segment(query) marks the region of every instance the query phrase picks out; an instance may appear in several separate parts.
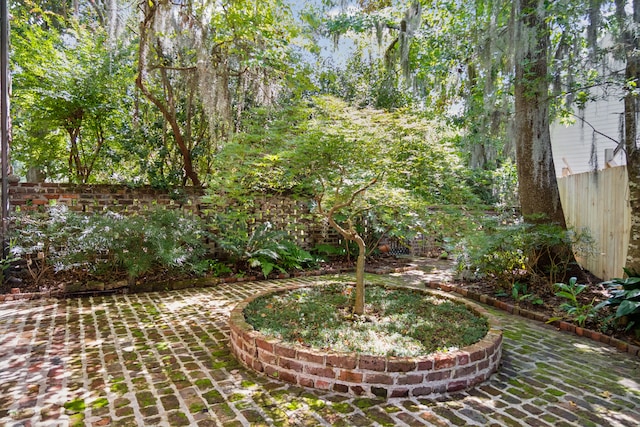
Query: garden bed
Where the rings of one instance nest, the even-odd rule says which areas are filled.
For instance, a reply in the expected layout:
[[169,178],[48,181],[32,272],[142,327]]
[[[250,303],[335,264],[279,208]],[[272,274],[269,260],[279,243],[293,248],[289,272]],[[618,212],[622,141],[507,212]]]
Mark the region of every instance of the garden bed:
[[[246,311],[252,302],[274,293],[270,292],[257,295],[243,301],[232,311],[229,322],[232,351],[245,366],[274,378],[302,386],[330,390],[340,393],[381,397],[385,398],[432,395],[467,389],[487,379],[497,368],[501,357],[502,333],[495,318],[479,306],[461,299],[430,291],[409,290],[405,288],[403,292],[419,292],[423,295],[432,295],[439,300],[462,304],[470,312],[487,320],[488,332],[475,343],[461,348],[442,349],[429,353],[407,356],[388,355],[404,352],[383,350],[383,354],[363,353],[355,351],[337,351],[331,348],[310,347],[302,338],[296,343],[269,337],[256,330],[247,322]],[[293,292],[303,287],[297,286],[276,292]]]

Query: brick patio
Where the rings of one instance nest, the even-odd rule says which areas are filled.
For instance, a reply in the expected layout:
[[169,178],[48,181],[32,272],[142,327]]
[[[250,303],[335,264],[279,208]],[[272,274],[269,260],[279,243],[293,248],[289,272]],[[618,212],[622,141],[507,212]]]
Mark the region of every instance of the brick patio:
[[[323,278],[302,278],[277,281],[226,284],[215,287],[167,292],[60,300],[46,299],[0,303],[0,425],[13,426],[218,426],[413,425],[580,426],[640,426],[640,360],[604,344],[558,330],[550,326],[491,308],[504,327],[503,362],[500,371],[473,391],[450,394],[438,399],[412,398],[383,400],[353,397],[301,388],[253,373],[241,367],[231,355],[228,343],[227,315],[239,300],[264,290],[317,281]],[[415,276],[367,276],[368,281],[421,282]]]

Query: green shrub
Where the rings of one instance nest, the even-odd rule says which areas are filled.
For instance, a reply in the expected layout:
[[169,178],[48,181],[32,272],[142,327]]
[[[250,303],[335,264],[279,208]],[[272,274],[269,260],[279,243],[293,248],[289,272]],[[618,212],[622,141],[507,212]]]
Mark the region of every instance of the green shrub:
[[34,215],[21,215],[15,218],[13,254],[27,258],[27,264],[36,281],[48,270],[52,268],[56,271],[75,269],[97,275],[126,272],[131,280],[156,268],[187,271],[197,271],[197,265],[205,253],[203,224],[199,218],[177,210],[157,209],[126,216],[108,211],[101,214],[89,215],[70,211],[64,206],[52,206],[46,214]]
[[458,269],[474,278],[493,277],[500,283],[513,285],[516,280],[527,275],[545,277],[551,284],[562,279],[573,259],[573,251],[579,249],[582,253],[590,249],[592,240],[586,231],[577,232],[573,230],[566,230],[556,224],[532,224],[523,222],[507,223],[499,222],[501,218],[492,218],[485,221],[477,231],[468,235],[456,248],[458,264]]
[[291,241],[291,237],[284,231],[274,230],[270,222],[257,225],[251,230],[249,225],[240,218],[233,219],[229,217],[219,216],[219,220],[214,226],[218,231],[214,239],[220,248],[232,263],[245,263],[251,268],[259,268],[266,278],[275,269],[282,272],[309,267],[315,264],[315,258],[308,252],[300,248]]
[[517,274],[525,268],[525,257],[522,228],[521,224],[499,226],[489,221],[477,231],[468,235],[458,245],[455,250],[457,254],[457,268],[471,278],[493,277],[501,283],[514,284]]

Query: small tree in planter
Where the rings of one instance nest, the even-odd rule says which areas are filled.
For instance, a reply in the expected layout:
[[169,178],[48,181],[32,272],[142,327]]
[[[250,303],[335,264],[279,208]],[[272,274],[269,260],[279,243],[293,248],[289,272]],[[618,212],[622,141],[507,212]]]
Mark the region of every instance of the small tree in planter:
[[[429,222],[428,206],[465,203],[477,200],[465,183],[466,171],[459,156],[450,143],[454,134],[443,126],[407,112],[393,113],[369,109],[355,109],[334,97],[315,97],[305,105],[301,103],[287,106],[285,112],[270,111],[254,112],[255,127],[237,135],[234,143],[228,145],[218,157],[220,173],[212,177],[209,188],[214,195],[234,193],[236,199],[253,199],[247,194],[268,192],[292,194],[313,202],[312,210],[342,235],[345,240],[355,242],[358,248],[356,271],[356,295],[354,313],[364,313],[364,277],[367,234],[372,232],[409,238],[429,228],[442,228]],[[368,220],[364,232],[360,226],[364,217]]]
[[464,187],[460,175],[463,171],[460,160],[445,141],[436,141],[435,133],[441,126],[407,113],[399,114],[367,109],[352,108],[335,98],[321,97],[314,99],[314,109],[305,125],[305,131],[299,133],[293,142],[294,146],[283,159],[301,181],[305,189],[313,194],[316,212],[344,238],[357,244],[355,314],[364,314],[364,275],[367,250],[364,237],[356,226],[356,222],[366,214],[375,218],[381,230],[407,236],[425,230],[427,206],[444,202],[467,202],[474,199],[469,189]]
[[358,250],[358,254],[356,264],[356,288],[354,308],[354,313],[360,315],[364,314],[364,305],[365,301],[364,294],[364,278],[366,251],[366,246],[364,238],[357,231],[351,219],[347,219],[344,225],[341,225],[336,222],[336,213],[345,208],[351,207],[358,196],[366,191],[368,188],[376,183],[377,179],[372,179],[369,183],[352,193],[350,198],[346,202],[334,203],[327,211],[323,207],[323,194],[316,195],[316,199],[318,212],[326,218],[331,226],[335,229],[348,241],[353,241],[357,244]]

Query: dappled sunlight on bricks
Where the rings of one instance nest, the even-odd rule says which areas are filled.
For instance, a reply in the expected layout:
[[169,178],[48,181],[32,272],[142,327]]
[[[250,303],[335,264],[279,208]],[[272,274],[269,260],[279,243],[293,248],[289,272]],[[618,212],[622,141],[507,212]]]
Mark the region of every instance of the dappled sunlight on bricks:
[[[640,392],[637,379],[640,363],[605,346],[559,332],[539,323],[497,312],[504,326],[503,374],[492,376],[471,390],[444,394],[441,399],[405,395],[402,388],[390,400],[337,394],[329,378],[319,384],[324,390],[308,389],[310,377],[295,385],[245,369],[230,355],[227,317],[238,301],[267,289],[279,289],[323,278],[252,283],[246,282],[164,293],[124,295],[65,300],[14,301],[0,304],[0,425],[69,425],[77,421],[88,425],[168,425],[184,416],[188,425],[305,425],[450,425],[462,421],[462,425],[561,425],[640,425]],[[298,372],[298,363],[317,364],[326,359],[307,349],[297,352],[298,360],[291,359],[289,353],[265,342],[264,346],[286,366],[286,372]],[[385,365],[399,372],[408,389],[422,382],[424,374],[396,359],[388,359]],[[326,361],[336,376],[346,375],[345,370],[357,366],[358,359],[328,354]],[[460,376],[482,352],[470,351],[458,354],[455,363]],[[260,347],[245,341],[244,348],[250,352]],[[64,409],[76,400],[83,405],[76,409]],[[371,280],[392,280],[384,277],[369,276]],[[363,393],[355,384],[350,391]],[[413,287],[415,277],[408,277]]]

